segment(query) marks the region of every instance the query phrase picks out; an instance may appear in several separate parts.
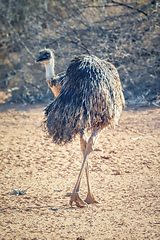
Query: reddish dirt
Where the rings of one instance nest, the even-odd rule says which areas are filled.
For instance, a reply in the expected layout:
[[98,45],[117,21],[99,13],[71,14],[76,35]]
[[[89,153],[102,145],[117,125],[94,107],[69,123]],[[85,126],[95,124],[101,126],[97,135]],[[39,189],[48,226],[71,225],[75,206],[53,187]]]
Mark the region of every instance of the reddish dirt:
[[[41,123],[43,119],[43,111],[44,105],[26,105],[28,106],[2,104],[0,107],[0,138],[1,143],[0,148],[1,170],[0,178],[1,190],[0,210],[1,214],[0,239],[76,239],[94,240],[103,239],[109,240],[114,239],[160,239],[160,139],[160,109],[155,107],[145,108],[126,108],[122,115],[119,125],[114,129],[109,129],[104,131],[97,142],[96,147],[101,150],[90,154],[89,159],[91,183],[95,198],[102,203],[90,205],[88,208],[78,208],[74,205],[71,209],[69,205],[69,195],[72,191],[80,169],[82,161],[82,157],[79,144],[79,136],[70,144],[63,146],[56,146],[51,140],[47,138],[41,127]],[[85,175],[81,183],[80,195],[84,200],[87,192]],[[27,193],[23,195],[15,195],[15,188],[18,192],[28,188]]]

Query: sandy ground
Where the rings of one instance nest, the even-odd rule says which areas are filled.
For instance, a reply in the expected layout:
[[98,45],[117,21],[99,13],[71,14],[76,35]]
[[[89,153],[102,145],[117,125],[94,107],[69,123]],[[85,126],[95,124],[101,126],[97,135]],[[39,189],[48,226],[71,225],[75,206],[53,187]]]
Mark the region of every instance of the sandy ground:
[[[0,210],[1,214],[0,223],[0,239],[78,239],[93,240],[104,239],[108,240],[115,239],[160,239],[160,174],[159,170],[160,158],[160,109],[155,107],[145,108],[127,108],[123,113],[119,125],[116,129],[109,129],[104,131],[98,141],[96,147],[101,150],[90,154],[89,159],[91,183],[95,198],[101,202],[100,204],[93,204],[86,208],[78,208],[74,205],[71,209],[69,205],[69,195],[72,191],[80,169],[82,161],[82,157],[79,144],[79,136],[70,144],[63,146],[56,146],[51,140],[47,138],[41,127],[41,123],[43,119],[43,111],[44,105],[29,105],[25,106],[17,105],[8,105],[4,104],[0,106],[0,148],[1,170],[0,178],[1,190]],[[87,193],[86,180],[84,175],[81,186],[80,195],[84,199]],[[20,191],[26,190],[28,188],[27,193],[22,195],[17,195],[15,190]]]

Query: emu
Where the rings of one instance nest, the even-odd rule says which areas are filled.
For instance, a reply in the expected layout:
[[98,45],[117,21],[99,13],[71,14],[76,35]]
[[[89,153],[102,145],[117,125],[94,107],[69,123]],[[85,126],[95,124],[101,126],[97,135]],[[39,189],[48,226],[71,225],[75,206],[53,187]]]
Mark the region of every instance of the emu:
[[[41,51],[39,57],[35,60],[44,64],[46,69],[46,80],[48,84],[55,96],[55,100],[45,109],[46,118],[44,122],[46,128],[49,134],[53,139],[56,144],[64,144],[72,141],[78,133],[80,136],[80,144],[83,157],[83,161],[76,184],[71,195],[70,202],[71,208],[74,201],[77,207],[84,207],[92,203],[98,203],[94,197],[89,182],[89,167],[87,157],[94,149],[95,144],[103,129],[109,126],[114,126],[118,124],[118,121],[125,105],[125,101],[120,80],[119,75],[114,65],[104,60],[100,60],[97,56],[79,55],[72,59],[65,75],[60,77],[55,77],[54,70],[54,53],[49,49],[45,49]],[[79,195],[80,185],[84,169],[86,173],[88,192],[86,199],[83,201]],[[90,134],[88,138],[87,133]]]

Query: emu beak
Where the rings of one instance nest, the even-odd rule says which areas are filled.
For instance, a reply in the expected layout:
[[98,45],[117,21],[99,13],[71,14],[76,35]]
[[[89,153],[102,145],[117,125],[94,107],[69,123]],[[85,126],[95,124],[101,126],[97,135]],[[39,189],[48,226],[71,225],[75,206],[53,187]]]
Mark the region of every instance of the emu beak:
[[36,58],[36,62],[43,62],[41,63],[48,61],[51,57],[51,55],[50,54],[46,54],[46,52],[42,52],[41,54],[40,52],[40,56]]
[[47,59],[43,58],[45,57],[41,55],[40,56],[36,58],[36,62],[40,62]]

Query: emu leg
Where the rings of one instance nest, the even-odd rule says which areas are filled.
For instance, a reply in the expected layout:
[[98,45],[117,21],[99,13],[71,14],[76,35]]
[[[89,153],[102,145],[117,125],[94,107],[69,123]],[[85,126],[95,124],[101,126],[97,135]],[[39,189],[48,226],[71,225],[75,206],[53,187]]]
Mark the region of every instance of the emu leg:
[[[87,206],[85,202],[80,198],[78,193],[79,191],[81,179],[85,168],[87,163],[87,157],[89,154],[89,153],[93,151],[93,146],[95,143],[101,132],[101,129],[99,128],[95,128],[88,142],[86,142],[82,137],[81,140],[81,147],[82,151],[84,154],[84,158],[80,172],[75,186],[73,191],[71,195],[70,205],[72,206],[72,203],[75,202],[78,207],[82,207]],[[89,183],[88,166],[86,169],[87,182],[88,188],[88,195],[86,199],[90,203],[95,202],[95,199],[94,199],[90,189]]]
[[[97,202],[93,196],[93,193],[92,193],[89,181],[89,164],[87,159],[86,166],[85,170],[86,172],[86,176],[87,182],[88,192],[87,196],[85,200],[85,202],[89,204],[94,203],[98,203],[98,200]],[[81,150],[83,154],[83,156],[85,155],[87,140],[86,141],[87,137],[88,136],[84,135],[80,138]],[[79,188],[78,189],[79,191]]]
[[70,204],[72,208],[72,203],[75,202],[76,204],[76,206],[80,207],[84,207],[88,205],[79,197],[78,191],[79,193],[80,184],[84,170],[86,164],[87,156],[90,153],[85,152],[87,153],[85,154],[81,169],[79,175],[75,186],[73,191],[71,195]]
[[[85,156],[86,149],[87,139],[87,135],[85,134],[83,134],[80,139],[80,143],[81,149],[83,155],[83,159]],[[80,181],[77,187],[77,192],[79,192],[80,185]]]
[[88,192],[87,196],[85,200],[85,202],[89,204],[94,203],[100,203],[96,200],[95,199],[91,190],[90,184],[89,181],[89,165],[87,161],[86,166],[86,174],[87,182]]

